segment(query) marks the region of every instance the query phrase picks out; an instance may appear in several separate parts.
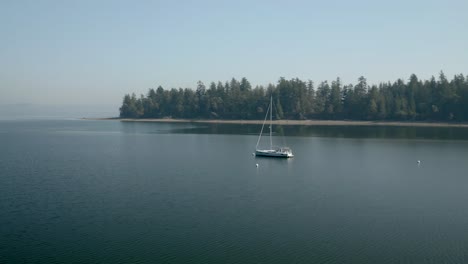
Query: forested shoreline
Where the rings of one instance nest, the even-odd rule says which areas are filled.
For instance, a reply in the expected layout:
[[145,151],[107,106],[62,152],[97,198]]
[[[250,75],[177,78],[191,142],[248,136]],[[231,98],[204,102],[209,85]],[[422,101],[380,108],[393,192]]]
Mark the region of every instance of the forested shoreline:
[[235,119],[254,120],[263,119],[268,106],[271,94],[274,101],[274,113],[275,119],[301,120],[310,119],[337,120],[428,121],[444,121],[463,122],[468,121],[468,77],[458,73],[449,81],[444,73],[440,72],[438,78],[433,77],[428,80],[420,80],[413,73],[407,81],[399,79],[392,83],[388,82],[377,85],[369,85],[364,77],[359,77],[357,84],[350,84],[344,85],[339,78],[331,82],[324,81],[316,85],[311,81],[303,81],[297,78],[289,80],[282,78],[275,84],[252,87],[249,81],[244,77],[239,81],[234,78],[225,82],[212,82],[207,86],[199,80],[195,90],[191,88],[166,90],[160,86],[156,89],[149,89],[148,94],[138,97],[134,94],[125,94],[120,111],[120,118],[173,118],[196,119]]

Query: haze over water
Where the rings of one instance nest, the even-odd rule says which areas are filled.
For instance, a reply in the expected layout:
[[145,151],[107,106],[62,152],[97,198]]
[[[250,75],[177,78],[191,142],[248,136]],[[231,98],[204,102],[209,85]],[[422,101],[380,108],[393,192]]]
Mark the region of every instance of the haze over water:
[[274,141],[281,145],[285,143],[293,149],[295,158],[287,160],[252,157],[260,126],[207,124],[131,123],[111,121],[57,120],[2,120],[0,127],[0,263],[418,263],[464,263],[468,261],[468,207],[466,203],[468,196],[468,130],[459,128],[339,127],[276,127]]

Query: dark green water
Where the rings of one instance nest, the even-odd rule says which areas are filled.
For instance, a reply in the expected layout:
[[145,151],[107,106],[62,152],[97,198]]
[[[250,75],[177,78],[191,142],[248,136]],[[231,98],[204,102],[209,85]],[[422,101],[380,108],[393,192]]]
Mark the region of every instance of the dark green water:
[[[111,121],[52,120],[0,121],[0,263],[464,263],[468,260],[468,130],[452,128],[340,127],[282,127],[277,130],[275,141],[281,144],[285,142],[294,150],[295,158],[288,160],[256,158],[251,155],[256,143],[259,126],[128,123]],[[281,128],[288,137],[279,136]]]

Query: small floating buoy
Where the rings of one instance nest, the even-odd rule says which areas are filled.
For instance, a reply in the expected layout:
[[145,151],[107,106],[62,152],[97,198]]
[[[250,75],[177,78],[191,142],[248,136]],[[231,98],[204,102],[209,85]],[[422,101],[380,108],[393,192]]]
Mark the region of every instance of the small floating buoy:
[[419,160],[416,162],[419,164],[422,162]]
[[256,166],[257,167],[260,165],[257,163]]

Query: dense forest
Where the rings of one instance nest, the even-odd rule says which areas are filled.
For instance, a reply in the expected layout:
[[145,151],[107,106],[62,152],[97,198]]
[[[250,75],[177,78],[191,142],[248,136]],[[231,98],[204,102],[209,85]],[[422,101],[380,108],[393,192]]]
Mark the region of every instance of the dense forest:
[[277,84],[270,84],[266,86],[257,86],[253,88],[247,79],[243,78],[239,81],[235,79],[225,82],[211,83],[207,88],[203,82],[198,82],[196,90],[185,88],[166,90],[159,86],[156,90],[150,88],[146,96],[142,95],[138,98],[135,94],[124,96],[123,103],[120,109],[120,118],[188,118],[211,119],[263,119],[269,103],[270,95],[274,98],[275,119],[337,119],[360,120],[398,120],[431,121],[468,121],[468,76],[456,75],[451,80],[447,79],[442,71],[437,80],[434,76],[429,80],[420,80],[414,74],[406,81],[399,79],[392,83],[381,83],[377,85],[369,85],[364,77],[359,78],[357,84],[344,85],[339,78],[331,82],[324,81],[316,86],[312,81],[303,81],[297,78],[289,80],[281,77]]

